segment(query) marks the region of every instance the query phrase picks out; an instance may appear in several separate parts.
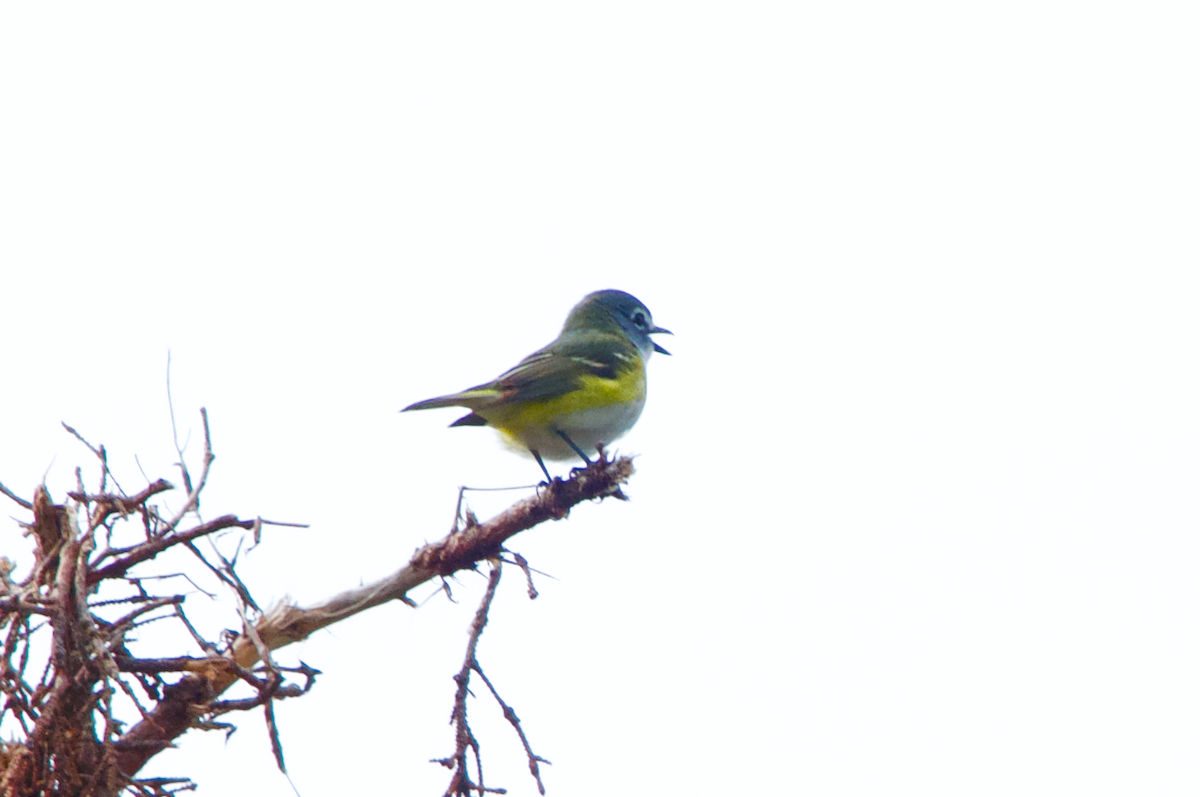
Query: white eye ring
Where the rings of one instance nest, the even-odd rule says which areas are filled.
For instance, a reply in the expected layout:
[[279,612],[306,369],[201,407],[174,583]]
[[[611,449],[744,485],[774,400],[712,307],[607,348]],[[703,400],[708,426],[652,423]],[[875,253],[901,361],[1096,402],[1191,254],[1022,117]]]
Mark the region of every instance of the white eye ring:
[[647,327],[647,321],[644,313],[640,311],[636,311],[631,319],[636,326],[643,327]]

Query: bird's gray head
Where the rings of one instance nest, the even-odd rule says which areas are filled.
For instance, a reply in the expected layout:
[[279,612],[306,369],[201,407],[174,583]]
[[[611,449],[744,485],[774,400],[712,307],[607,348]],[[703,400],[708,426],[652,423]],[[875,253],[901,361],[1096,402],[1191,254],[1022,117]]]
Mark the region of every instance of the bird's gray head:
[[650,334],[672,334],[669,330],[655,326],[649,309],[632,295],[618,290],[603,290],[589,294],[573,308],[564,325],[563,332],[581,329],[605,329],[615,324],[647,355],[651,350],[666,354],[671,354],[651,339]]

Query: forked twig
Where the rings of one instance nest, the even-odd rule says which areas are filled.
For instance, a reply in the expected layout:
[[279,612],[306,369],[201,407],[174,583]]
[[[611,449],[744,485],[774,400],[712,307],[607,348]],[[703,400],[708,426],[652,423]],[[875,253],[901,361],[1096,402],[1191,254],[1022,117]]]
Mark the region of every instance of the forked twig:
[[[467,716],[467,698],[470,693],[469,684],[472,671],[478,674],[503,710],[504,716],[515,728],[527,753],[531,773],[538,785],[539,793],[546,794],[540,775],[539,763],[551,763],[533,752],[515,711],[504,701],[484,672],[478,660],[477,649],[501,575],[503,564],[499,559],[493,560],[486,590],[471,626],[467,648],[462,667],[454,677],[457,687],[451,721],[455,727],[456,749],[452,756],[434,761],[452,770],[451,781],[443,797],[468,797],[472,793],[505,793],[504,789],[485,787],[479,742],[470,727]],[[477,783],[471,780],[469,772],[468,748],[476,761]]]

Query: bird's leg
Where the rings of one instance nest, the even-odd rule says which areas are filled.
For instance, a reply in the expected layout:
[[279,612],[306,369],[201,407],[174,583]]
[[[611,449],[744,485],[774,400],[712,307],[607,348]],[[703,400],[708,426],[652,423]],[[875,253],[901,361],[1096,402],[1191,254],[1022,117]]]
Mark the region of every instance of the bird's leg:
[[559,430],[555,430],[558,435],[582,458],[586,465],[590,466],[592,463],[588,457],[574,442],[566,433]]
[[530,448],[531,453],[546,476],[547,483],[551,483],[553,481],[544,463],[542,458],[537,450]]

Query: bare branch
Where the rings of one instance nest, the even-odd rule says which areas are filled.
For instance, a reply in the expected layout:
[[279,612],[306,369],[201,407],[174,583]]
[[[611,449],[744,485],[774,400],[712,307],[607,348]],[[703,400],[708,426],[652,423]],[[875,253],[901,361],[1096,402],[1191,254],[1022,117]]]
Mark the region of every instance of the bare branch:
[[91,528],[96,528],[111,514],[118,513],[123,516],[139,510],[146,501],[154,495],[175,488],[172,484],[160,478],[135,495],[130,497],[109,494],[89,495],[79,492],[68,492],[69,497],[83,504],[90,503],[94,504],[92,515]]
[[[480,748],[467,720],[467,698],[470,692],[469,687],[470,674],[479,667],[476,655],[478,643],[488,618],[488,614],[502,571],[502,566],[498,561],[493,563],[486,590],[471,626],[467,649],[461,669],[454,678],[457,687],[451,721],[455,727],[456,749],[453,756],[435,761],[452,769],[451,781],[443,797],[461,795],[468,797],[473,790],[481,793],[488,791],[484,781]],[[471,782],[469,773],[468,748],[473,752],[476,762],[478,784]]]
[[106,630],[110,639],[115,640],[120,639],[126,630],[133,626],[134,621],[142,615],[156,610],[165,606],[176,606],[183,602],[185,596],[177,595],[150,600],[140,607],[119,620],[109,625]]
[[253,526],[255,521],[241,520],[232,515],[227,515],[215,519],[182,533],[165,535],[137,546],[127,555],[101,569],[89,573],[88,580],[89,587],[102,580],[121,577],[136,564],[153,558],[162,551],[168,548],[226,528],[237,527],[249,530]]
[[[214,459],[211,443],[211,437],[206,409],[202,407],[200,411],[204,427],[205,449],[200,479],[190,491],[187,501],[172,520],[168,522],[164,528],[168,531],[173,530],[188,512],[198,508],[199,495],[206,483],[211,464]],[[190,484],[190,478],[184,465],[181,452],[180,464],[185,481],[185,485]]]
[[[478,659],[477,651],[478,643],[488,619],[488,615],[502,571],[503,561],[493,560],[487,588],[471,626],[466,654],[461,669],[454,677],[457,687],[451,721],[456,730],[456,751],[451,757],[433,761],[453,770],[451,780],[444,797],[469,797],[471,792],[501,792],[505,790],[488,788],[484,784],[480,746],[469,724],[467,716],[467,698],[470,694],[469,683],[472,671],[478,674],[502,709],[505,717],[515,729],[525,749],[531,773],[541,794],[545,795],[545,789],[540,777],[539,763],[551,763],[534,753],[515,712],[500,696],[494,685],[487,677]],[[469,748],[476,761],[478,783],[470,781],[467,752]],[[528,579],[529,571],[524,559],[518,556]],[[531,597],[536,597],[530,582]]]
[[124,492],[108,467],[106,452],[103,445],[98,448],[94,446],[89,442],[76,430],[65,422],[61,422],[62,426],[72,435],[87,447],[98,459],[101,463],[102,471],[101,491],[103,492],[103,480],[105,476],[112,479],[113,483],[120,492]]
[[140,659],[125,655],[115,655],[114,658],[121,672],[152,674],[167,672],[204,672],[216,669],[228,669],[231,665],[227,659],[215,656],[202,658],[190,657],[178,657],[159,659]]
[[[282,770],[284,757],[273,705],[276,699],[305,694],[318,672],[302,664],[306,685],[285,681],[285,673],[298,671],[274,665],[271,652],[362,611],[395,600],[416,606],[408,595],[417,585],[440,580],[449,595],[449,578],[486,560],[493,563],[487,592],[474,621],[455,700],[456,754],[441,762],[453,768],[452,793],[474,797],[504,791],[484,786],[480,747],[465,720],[470,677],[478,672],[520,737],[540,790],[539,764],[516,716],[484,673],[475,653],[505,560],[510,559],[524,571],[531,598],[537,596],[528,562],[503,547],[514,535],[547,520],[562,519],[580,502],[611,497],[625,499],[620,486],[634,473],[630,459],[608,460],[604,455],[565,479],[556,479],[485,523],[458,504],[454,529],[447,537],[416,550],[406,565],[378,582],[344,592],[315,606],[301,607],[286,601],[262,616],[236,570],[245,536],[233,555],[200,553],[195,542],[229,527],[251,531],[256,545],[264,525],[293,525],[227,515],[204,522],[199,517],[200,499],[214,459],[207,414],[203,408],[204,462],[196,480],[183,462],[183,449],[177,445],[187,498],[169,520],[149,501],[173,487],[164,479],[155,480],[134,496],[126,495],[109,470],[106,448],[92,446],[72,427],[62,424],[100,460],[99,490],[86,488],[83,469],[76,469],[76,486],[63,506],[53,502],[45,486],[39,486],[28,503],[0,484],[0,491],[33,514],[26,533],[36,542],[33,566],[23,580],[13,581],[14,564],[0,557],[0,619],[4,653],[0,683],[0,722],[25,735],[0,749],[0,794],[55,793],[86,797],[111,797],[121,790],[161,796],[191,787],[186,781],[133,780],[144,764],[190,728],[233,728],[214,721],[219,713],[263,707],[275,759]],[[176,546],[186,547],[237,594],[242,618],[241,632],[226,631],[218,645],[205,640],[184,614],[184,596],[146,588],[156,576],[131,575],[134,569]],[[180,622],[204,652],[200,655],[142,659],[131,652],[134,629],[159,620]],[[245,700],[217,700],[240,679],[258,694]],[[181,526],[193,512],[197,516],[191,529]],[[136,707],[137,715],[126,709],[122,694]],[[36,636],[40,629],[49,629],[50,639]]]
[[[368,609],[396,599],[414,606],[406,593],[433,578],[472,568],[476,562],[498,557],[505,540],[542,522],[566,517],[572,507],[584,501],[607,497],[625,498],[619,487],[633,475],[632,459],[600,457],[586,468],[575,471],[569,479],[557,479],[489,521],[472,524],[416,551],[407,566],[375,583],[337,595],[322,604],[306,608],[284,603],[273,608],[254,626],[260,641],[268,651],[308,638],[313,632]],[[192,706],[205,705],[237,681],[236,673],[216,670],[203,674],[190,675],[166,689],[151,718],[131,728],[117,744],[120,771],[129,778],[191,725]],[[233,642],[230,656],[238,667],[250,668],[261,658],[256,644],[246,633]],[[245,528],[252,523],[229,518],[229,524]],[[186,534],[200,536],[195,529]]]
[[522,570],[526,578],[529,598],[533,600],[537,598],[539,594],[534,586],[530,567],[527,560],[520,553],[514,553],[513,556],[514,563]]
[[33,504],[17,495],[8,488],[2,483],[0,483],[0,492],[29,511],[33,508]]
[[526,735],[515,712],[501,697],[478,663],[476,662],[474,669],[485,683],[495,699],[502,709],[505,717],[513,726],[520,738],[526,752],[531,774],[537,783],[540,794],[545,795],[545,788],[540,777],[539,763],[551,763],[546,759],[536,755],[532,750]]

